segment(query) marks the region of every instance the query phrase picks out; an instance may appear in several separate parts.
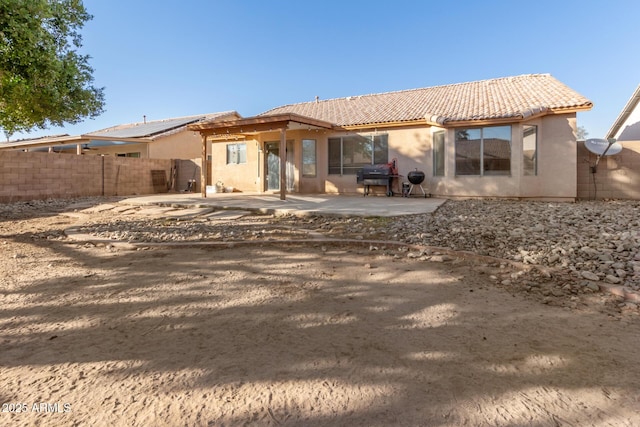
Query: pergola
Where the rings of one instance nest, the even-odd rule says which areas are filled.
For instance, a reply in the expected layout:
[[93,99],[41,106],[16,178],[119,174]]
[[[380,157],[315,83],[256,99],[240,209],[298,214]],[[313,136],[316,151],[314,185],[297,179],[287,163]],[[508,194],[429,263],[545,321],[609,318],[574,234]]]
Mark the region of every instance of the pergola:
[[[291,113],[286,114],[264,115],[232,120],[203,122],[189,125],[187,129],[199,132],[202,138],[202,165],[206,164],[207,139],[222,141],[235,136],[254,135],[263,132],[280,131],[280,200],[286,200],[286,155],[286,130],[333,129],[337,127],[331,123]],[[206,182],[206,168],[202,167],[201,172],[201,182]],[[206,198],[206,187],[202,185],[202,196]]]

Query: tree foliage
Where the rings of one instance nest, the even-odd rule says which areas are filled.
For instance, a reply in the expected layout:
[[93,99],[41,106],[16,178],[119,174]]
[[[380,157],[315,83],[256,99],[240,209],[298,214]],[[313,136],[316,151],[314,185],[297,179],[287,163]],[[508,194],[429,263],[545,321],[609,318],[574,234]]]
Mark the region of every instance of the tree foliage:
[[0,126],[7,135],[36,128],[46,128],[50,125],[60,126],[66,123],[77,123],[87,117],[94,117],[102,113],[104,104],[103,88],[96,88],[93,84],[93,71],[88,62],[90,56],[78,54],[77,50],[82,46],[82,39],[79,31],[92,16],[88,14],[81,0],[0,0]]
[[576,130],[577,141],[578,140],[584,140],[587,138],[588,134],[587,130],[582,126],[578,126]]

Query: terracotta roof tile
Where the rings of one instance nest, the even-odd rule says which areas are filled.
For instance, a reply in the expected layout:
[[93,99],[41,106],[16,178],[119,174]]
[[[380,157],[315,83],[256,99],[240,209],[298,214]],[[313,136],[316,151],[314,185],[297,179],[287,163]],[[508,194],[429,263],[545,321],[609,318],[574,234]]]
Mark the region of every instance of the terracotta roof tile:
[[511,118],[525,118],[548,110],[563,109],[572,110],[592,108],[592,102],[574,91],[548,74],[531,74],[518,76],[424,88],[308,102],[277,107],[261,114],[266,115],[285,113],[293,113],[333,123],[342,126],[354,126],[381,123],[425,120],[442,124],[459,121],[484,120]]

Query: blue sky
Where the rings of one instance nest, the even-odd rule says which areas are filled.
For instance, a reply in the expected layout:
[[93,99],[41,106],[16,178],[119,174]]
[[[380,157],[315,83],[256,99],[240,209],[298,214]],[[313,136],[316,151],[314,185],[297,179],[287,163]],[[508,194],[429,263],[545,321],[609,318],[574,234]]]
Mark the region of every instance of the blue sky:
[[403,0],[385,1],[335,0],[155,0],[84,0],[85,6],[94,17],[83,29],[83,53],[90,55],[96,86],[105,87],[106,103],[104,114],[76,125],[16,135],[11,139],[65,133],[80,134],[123,123],[151,120],[230,110],[248,117],[284,104],[312,101],[316,95],[323,99],[432,86],[532,73],[549,73],[595,103],[591,111],[578,114],[578,125],[585,127],[590,138],[604,136],[640,82],[640,24],[640,3],[636,0],[541,0],[534,2],[478,0],[459,1]]

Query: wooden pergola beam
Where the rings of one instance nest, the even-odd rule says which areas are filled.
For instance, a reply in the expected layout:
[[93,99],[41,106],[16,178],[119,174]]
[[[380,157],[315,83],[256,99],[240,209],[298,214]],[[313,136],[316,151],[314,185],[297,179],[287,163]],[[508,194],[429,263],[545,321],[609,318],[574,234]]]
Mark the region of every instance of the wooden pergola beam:
[[298,123],[307,126],[328,129],[333,129],[334,125],[328,122],[295,114],[276,114],[278,115],[257,116],[241,119],[196,123],[187,126],[189,130],[196,131],[208,136],[230,134],[245,134],[258,133],[268,131],[277,131],[288,126],[290,122]]
[[202,157],[203,169],[201,177],[202,183],[202,196],[206,198],[206,151],[207,137],[221,142],[235,137],[273,131],[280,131],[280,199],[285,201],[287,183],[286,164],[287,157],[286,142],[286,133],[291,123],[311,128],[334,129],[335,125],[324,121],[291,113],[260,116],[240,119],[195,123],[188,125],[189,130],[200,133],[202,138]]
[[207,137],[204,135],[202,135],[202,151],[201,172],[200,176],[201,180],[201,194],[203,198],[206,198],[206,187],[207,179],[206,175],[207,169],[207,161],[206,157],[207,151]]
[[280,186],[280,200],[286,200],[286,159],[287,155],[286,150],[286,127],[282,127],[280,131]]

